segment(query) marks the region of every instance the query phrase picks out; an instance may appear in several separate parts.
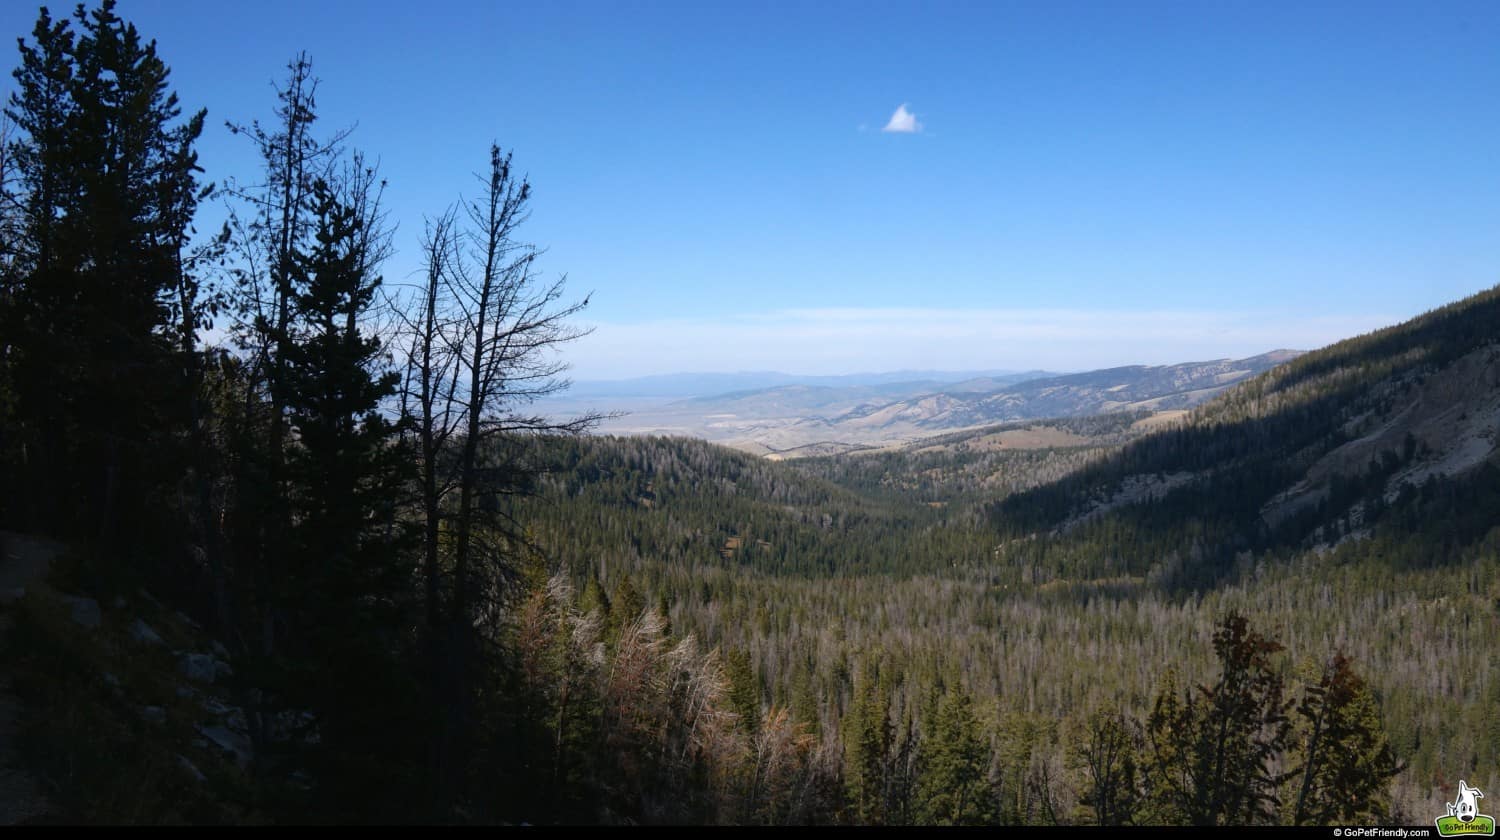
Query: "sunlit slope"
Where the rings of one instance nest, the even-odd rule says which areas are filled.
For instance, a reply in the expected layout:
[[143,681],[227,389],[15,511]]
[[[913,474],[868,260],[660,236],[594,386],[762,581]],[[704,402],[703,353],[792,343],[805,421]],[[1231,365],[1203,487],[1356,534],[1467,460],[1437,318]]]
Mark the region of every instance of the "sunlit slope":
[[1192,411],[1183,422],[1142,438],[1077,473],[993,504],[994,523],[1009,536],[1045,536],[1056,561],[1074,573],[1142,572],[1166,568],[1191,580],[1210,579],[1224,571],[1237,553],[1256,550],[1313,548],[1378,535],[1429,555],[1409,562],[1439,562],[1483,538],[1492,522],[1500,521],[1500,485],[1496,442],[1500,408],[1500,291],[1497,287],[1403,323],[1305,354],[1242,384]]

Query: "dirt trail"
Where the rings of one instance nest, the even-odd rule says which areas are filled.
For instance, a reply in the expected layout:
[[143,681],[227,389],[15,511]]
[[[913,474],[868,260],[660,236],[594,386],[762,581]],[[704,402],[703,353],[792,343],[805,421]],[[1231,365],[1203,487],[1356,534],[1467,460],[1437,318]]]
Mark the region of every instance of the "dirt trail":
[[[48,806],[39,783],[21,762],[17,742],[21,704],[12,689],[10,674],[0,671],[0,826],[21,824],[46,814]],[[45,576],[51,561],[61,550],[61,546],[53,541],[0,531],[0,603],[7,604],[22,590],[39,585]],[[13,620],[6,606],[0,606],[0,646],[4,645]]]

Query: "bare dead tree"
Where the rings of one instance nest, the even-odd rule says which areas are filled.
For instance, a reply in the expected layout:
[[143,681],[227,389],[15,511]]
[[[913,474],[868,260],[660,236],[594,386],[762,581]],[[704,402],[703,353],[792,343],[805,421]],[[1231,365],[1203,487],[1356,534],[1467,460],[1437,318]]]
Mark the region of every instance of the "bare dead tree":
[[430,632],[442,625],[440,548],[442,504],[456,483],[451,471],[438,461],[459,427],[464,413],[457,399],[461,361],[454,349],[460,324],[454,313],[451,290],[446,283],[457,255],[455,212],[451,209],[438,218],[428,221],[423,241],[425,276],[414,306],[391,308],[404,323],[405,376],[400,398],[400,414],[413,420],[407,433],[416,437],[414,449],[419,456],[418,475],[423,534],[422,574],[426,621]]
[[[8,419],[10,392],[6,387],[13,341],[12,332],[7,322],[18,281],[18,265],[24,240],[24,214],[16,164],[11,148],[18,128],[11,116],[0,108],[0,326],[7,327],[0,331],[0,419]],[[0,456],[7,454],[0,446]],[[0,508],[5,504],[0,498]]]
[[569,387],[558,348],[588,333],[571,322],[589,301],[564,302],[565,277],[545,282],[536,267],[540,250],[517,239],[517,231],[529,216],[530,183],[513,171],[512,157],[493,144],[480,195],[428,222],[423,245],[423,280],[404,306],[393,306],[402,327],[405,376],[400,402],[418,450],[423,542],[422,571],[434,685],[444,720],[435,755],[439,791],[451,791],[468,725],[473,660],[480,642],[475,629],[497,618],[514,577],[516,552],[529,549],[523,531],[505,503],[508,498],[528,491],[539,467],[528,460],[532,441],[539,436],[583,433],[602,416],[590,414],[559,419],[537,410],[536,402]]
[[599,418],[594,415],[559,420],[531,410],[538,400],[569,387],[562,375],[568,367],[554,352],[556,348],[588,334],[570,321],[588,305],[588,299],[568,304],[561,303],[566,277],[544,284],[533,267],[541,251],[515,239],[517,229],[529,218],[530,183],[513,173],[511,156],[492,144],[489,171],[481,197],[466,203],[468,260],[456,259],[451,282],[461,314],[462,356],[467,394],[461,397],[465,423],[458,467],[458,505],[455,518],[454,579],[454,614],[467,617],[472,584],[486,591],[508,571],[503,563],[475,569],[476,548],[495,548],[495,542],[476,547],[475,509],[484,499],[500,517],[494,533],[502,539],[517,537],[515,524],[496,503],[497,497],[524,491],[532,471],[522,464],[521,438],[540,434],[576,434],[590,428]]
[[[4,295],[15,278],[16,264],[23,246],[24,210],[18,182],[19,175],[11,148],[16,136],[17,128],[14,121],[9,114],[0,111],[0,295]],[[7,345],[4,339],[0,339],[0,360]]]

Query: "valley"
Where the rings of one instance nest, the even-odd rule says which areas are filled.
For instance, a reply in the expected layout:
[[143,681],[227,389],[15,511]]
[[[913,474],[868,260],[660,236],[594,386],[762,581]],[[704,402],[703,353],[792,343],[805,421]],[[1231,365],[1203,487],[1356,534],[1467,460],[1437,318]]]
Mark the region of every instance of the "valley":
[[973,696],[992,698],[984,718],[1006,739],[1027,732],[1017,772],[1048,775],[1059,808],[1084,789],[1072,761],[1090,713],[1120,708],[1144,721],[1161,680],[1200,681],[1213,673],[1207,642],[1221,616],[1237,610],[1269,629],[1288,647],[1287,675],[1306,673],[1334,649],[1356,661],[1378,696],[1393,749],[1407,764],[1394,781],[1394,811],[1414,821],[1441,787],[1455,750],[1474,768],[1497,766],[1496,744],[1467,741],[1466,731],[1498,731],[1500,702],[1500,458],[1494,433],[1500,290],[1493,290],[1408,323],[1302,355],[1172,416],[1147,409],[949,432],[914,442],[779,462],[684,438],[598,437],[572,443],[535,504],[542,544],[556,547],[580,590],[627,577],[662,603],[673,627],[750,657],[765,702],[790,708],[818,732],[836,731],[860,687],[858,663],[878,663],[895,727],[922,704],[922,687],[948,673]]

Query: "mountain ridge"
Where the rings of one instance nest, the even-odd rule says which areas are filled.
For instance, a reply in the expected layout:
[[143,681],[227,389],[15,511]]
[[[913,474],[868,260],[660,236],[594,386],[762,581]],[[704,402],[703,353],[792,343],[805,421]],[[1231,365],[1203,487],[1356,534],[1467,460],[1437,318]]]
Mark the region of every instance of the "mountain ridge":
[[946,383],[901,379],[893,373],[891,382],[839,386],[799,383],[658,402],[604,424],[601,430],[608,433],[686,435],[721,443],[760,455],[790,457],[899,445],[933,435],[1003,423],[1146,409],[1162,413],[1196,406],[1234,384],[1300,354],[1296,350],[1277,350],[1242,359],[1221,359],[1165,365],[1134,365],[1068,374],[1033,372],[965,378]]
[[[1486,478],[1500,473],[1500,286],[1396,325],[1340,341],[1271,369],[1194,408],[1180,423],[1136,440],[1074,474],[994,503],[991,516],[1003,532],[1046,536],[1066,553],[1089,543],[1139,574],[1158,564],[1141,546],[1162,545],[1162,556],[1187,554],[1167,546],[1166,534],[1198,533],[1198,568],[1177,569],[1185,579],[1204,581],[1225,573],[1241,550],[1304,550],[1366,539],[1383,526],[1390,538],[1419,551],[1414,535],[1431,527],[1449,529],[1437,540],[1442,552],[1457,556],[1487,532],[1483,517],[1500,518],[1500,504]],[[1476,511],[1460,510],[1456,498],[1469,498]]]
[[848,374],[794,374],[777,371],[685,372],[603,380],[580,380],[572,383],[568,398],[612,396],[663,397],[695,398],[795,385],[820,385],[830,387],[892,384],[906,382],[948,383],[980,378],[1054,374],[1044,371],[1017,371],[1005,369],[983,369],[958,371],[928,370],[904,370],[880,372],[859,372]]

